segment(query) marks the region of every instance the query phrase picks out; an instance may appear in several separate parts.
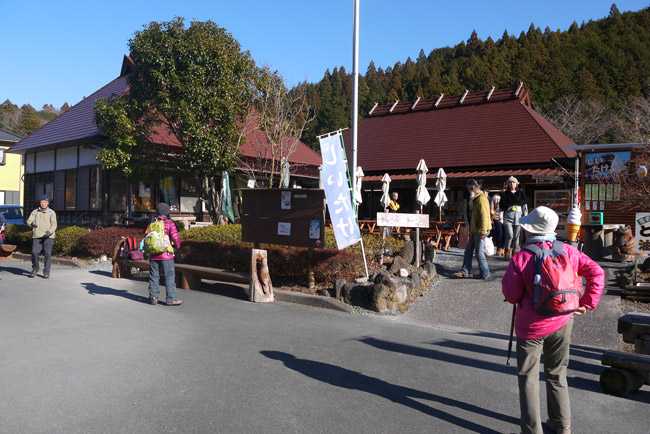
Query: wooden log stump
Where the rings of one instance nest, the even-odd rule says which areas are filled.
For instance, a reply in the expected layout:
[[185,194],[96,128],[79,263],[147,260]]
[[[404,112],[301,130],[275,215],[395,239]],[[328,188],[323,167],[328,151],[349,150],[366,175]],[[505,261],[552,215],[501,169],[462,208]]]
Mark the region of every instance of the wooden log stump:
[[637,390],[643,385],[647,374],[644,372],[632,371],[616,368],[607,368],[600,374],[600,385],[605,393],[621,397]]
[[13,257],[13,253],[17,246],[15,245],[4,244],[0,244],[0,259],[12,259]]
[[249,300],[255,302],[273,302],[274,298],[273,289],[268,267],[267,256],[267,250],[252,249],[250,278],[249,285]]

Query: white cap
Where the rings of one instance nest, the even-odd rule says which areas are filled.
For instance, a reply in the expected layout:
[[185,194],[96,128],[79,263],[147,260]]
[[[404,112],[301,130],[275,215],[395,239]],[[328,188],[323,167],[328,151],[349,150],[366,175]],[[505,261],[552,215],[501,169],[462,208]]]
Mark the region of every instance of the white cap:
[[555,230],[557,226],[559,219],[558,215],[551,209],[547,207],[541,206],[536,208],[529,214],[520,218],[519,223],[523,229],[533,234],[540,235],[556,235]]

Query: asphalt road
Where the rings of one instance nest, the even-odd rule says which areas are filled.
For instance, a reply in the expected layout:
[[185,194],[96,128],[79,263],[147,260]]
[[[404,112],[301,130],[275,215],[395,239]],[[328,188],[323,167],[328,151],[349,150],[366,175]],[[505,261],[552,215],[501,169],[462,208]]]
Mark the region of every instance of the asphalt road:
[[[1,261],[0,295],[0,433],[429,433],[518,433],[518,406],[515,367],[505,365],[507,336],[495,330],[476,330],[472,306],[455,316],[464,317],[463,326],[409,316],[364,316],[288,303],[256,304],[247,301],[241,288],[217,284],[204,291],[179,291],[185,302],[181,307],[148,306],[146,282],[109,278],[106,267],[77,269],[53,266],[51,279],[28,279],[29,264],[17,261]],[[598,384],[600,348],[576,343],[573,347],[570,374],[574,432],[607,433],[648,433],[649,386],[624,399],[603,395]]]

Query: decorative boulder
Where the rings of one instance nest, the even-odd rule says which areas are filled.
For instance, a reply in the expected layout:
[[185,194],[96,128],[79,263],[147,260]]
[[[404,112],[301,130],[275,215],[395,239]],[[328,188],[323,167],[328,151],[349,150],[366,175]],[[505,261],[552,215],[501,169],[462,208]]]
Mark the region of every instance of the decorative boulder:
[[352,305],[359,306],[368,306],[369,297],[368,292],[370,287],[362,285],[355,285],[350,283],[346,283],[342,289],[342,295],[344,299],[345,303]]
[[390,268],[389,271],[395,275],[399,275],[401,269],[405,269],[409,271],[410,267],[408,263],[405,259],[400,256],[396,256],[398,257],[395,257],[393,263]]
[[371,299],[371,309],[377,312],[383,313],[384,312],[392,312],[397,311],[399,303],[395,289],[392,285],[387,285],[383,283],[374,283]]
[[342,293],[342,289],[346,282],[344,279],[337,279],[334,284],[334,296],[337,300],[341,298]]

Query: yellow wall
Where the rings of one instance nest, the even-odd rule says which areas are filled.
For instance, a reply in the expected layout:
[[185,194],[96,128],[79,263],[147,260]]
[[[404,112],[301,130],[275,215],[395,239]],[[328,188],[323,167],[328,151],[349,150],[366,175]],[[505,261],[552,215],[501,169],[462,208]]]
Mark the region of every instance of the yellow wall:
[[[0,165],[0,190],[7,191],[20,191],[20,205],[23,205],[23,197],[24,185],[22,179],[23,172],[22,157],[21,154],[5,153],[5,157],[6,165]],[[8,147],[2,146],[3,149],[8,150]]]

